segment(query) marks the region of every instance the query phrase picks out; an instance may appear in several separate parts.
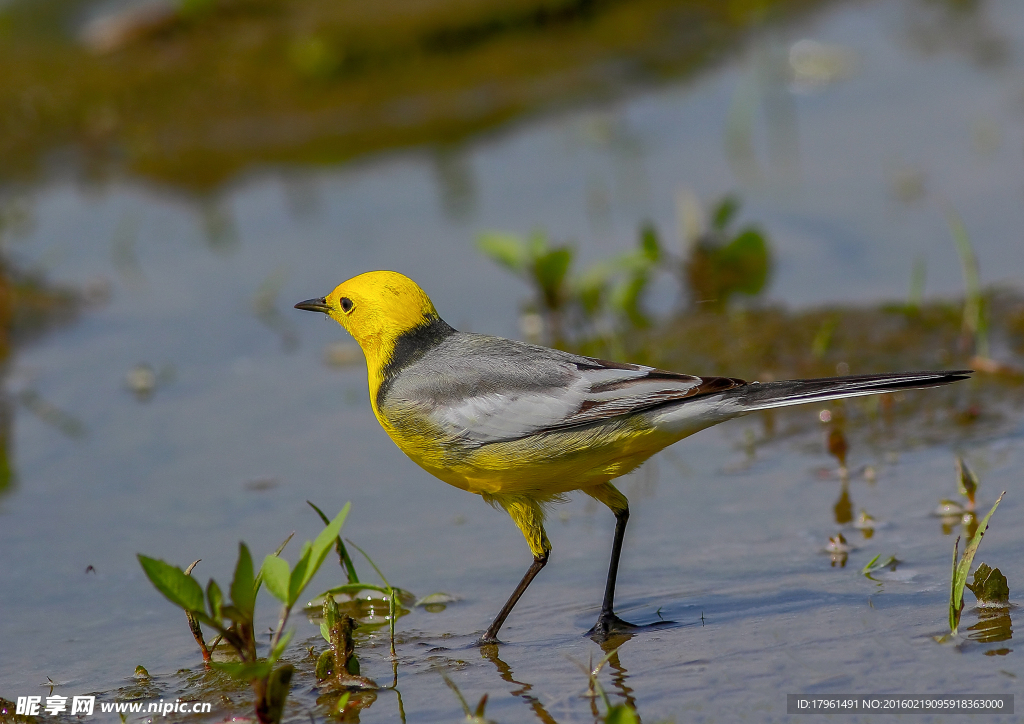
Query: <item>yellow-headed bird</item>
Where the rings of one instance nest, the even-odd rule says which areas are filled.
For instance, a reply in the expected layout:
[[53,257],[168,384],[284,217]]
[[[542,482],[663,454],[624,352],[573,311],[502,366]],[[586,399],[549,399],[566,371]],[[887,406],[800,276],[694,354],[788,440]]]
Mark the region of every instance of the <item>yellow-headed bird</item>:
[[325,313],[344,327],[358,342],[366,358],[371,406],[380,424],[402,451],[434,476],[506,510],[524,535],[535,560],[479,642],[496,643],[499,629],[526,588],[547,562],[552,548],[543,527],[545,506],[578,489],[609,507],[617,519],[602,609],[590,633],[598,638],[635,627],[614,616],[613,603],[618,561],[629,512],[627,500],[610,481],[633,470],[659,450],[706,427],[757,410],[818,401],[939,385],[967,378],[971,371],[897,373],[760,383],[722,377],[697,377],[634,364],[610,362],[511,340],[456,331],[441,319],[427,295],[409,278],[391,271],[374,271],[349,279],[324,297],[296,303],[298,309]]

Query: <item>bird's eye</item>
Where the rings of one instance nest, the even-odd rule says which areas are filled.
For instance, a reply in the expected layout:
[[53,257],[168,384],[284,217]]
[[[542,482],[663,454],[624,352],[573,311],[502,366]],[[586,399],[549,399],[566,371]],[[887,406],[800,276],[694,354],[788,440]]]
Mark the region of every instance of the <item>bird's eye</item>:
[[343,312],[347,314],[353,309],[354,305],[351,299],[343,296],[340,300],[340,306]]

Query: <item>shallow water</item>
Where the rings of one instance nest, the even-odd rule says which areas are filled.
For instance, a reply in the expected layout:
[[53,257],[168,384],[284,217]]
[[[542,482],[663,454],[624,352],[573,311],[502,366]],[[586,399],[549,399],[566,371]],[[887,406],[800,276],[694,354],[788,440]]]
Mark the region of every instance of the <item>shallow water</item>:
[[[940,5],[907,3],[841,5],[806,22],[761,34],[745,55],[684,86],[649,89],[617,102],[532,120],[445,152],[398,152],[332,170],[254,171],[205,205],[126,180],[86,189],[57,179],[27,195],[34,224],[8,242],[11,256],[61,282],[110,287],[110,301],[16,355],[6,384],[13,394],[30,390],[83,424],[86,434],[73,438],[26,407],[18,408],[12,450],[17,480],[0,499],[0,697],[48,693],[117,695],[140,663],[154,676],[148,699],[203,693],[175,671],[202,667],[182,615],[150,587],[134,557],[138,551],[184,565],[199,557],[198,578],[229,579],[239,538],[261,558],[293,530],[301,541],[320,529],[307,498],[330,513],[353,501],[345,534],[370,553],[392,583],[420,595],[442,590],[461,599],[437,614],[418,608],[399,620],[398,687],[407,721],[450,721],[462,711],[439,674],[446,671],[471,704],[489,693],[488,716],[498,721],[592,721],[582,665],[604,653],[582,635],[596,616],[612,532],[611,515],[579,499],[552,512],[553,559],[509,618],[497,661],[471,646],[530,562],[522,537],[502,514],[426,475],[394,448],[368,410],[363,368],[325,366],[324,346],[343,337],[342,329],[290,307],[368,268],[395,268],[420,281],[448,322],[465,329],[516,336],[517,305],[527,291],[472,249],[480,228],[548,229],[555,238],[575,238],[584,259],[603,258],[632,245],[638,221],[651,217],[669,238],[676,228],[675,194],[685,186],[705,200],[739,187],[746,218],[761,223],[773,240],[777,264],[768,298],[794,305],[904,298],[915,258],[926,258],[928,294],[960,293],[962,275],[943,212],[948,205],[964,217],[986,282],[1024,282],[1020,163],[1024,94],[1020,81],[1024,10],[1013,2],[985,3],[943,35]],[[785,694],[1014,694],[1021,673],[1014,642],[937,645],[931,637],[944,631],[952,538],[929,513],[955,490],[954,455],[966,454],[981,474],[980,509],[1008,490],[977,559],[1002,568],[1013,592],[1023,577],[1024,527],[1019,526],[1024,426],[1011,409],[1001,423],[980,433],[950,425],[932,445],[905,450],[851,439],[849,497],[881,522],[871,540],[846,526],[854,550],[842,568],[820,550],[838,529],[833,511],[842,487],[818,429],[766,444],[749,460],[743,442],[762,429],[758,419],[733,422],[683,442],[622,483],[632,508],[617,597],[620,615],[643,624],[665,618],[679,624],[627,640],[599,680],[615,701],[628,696],[644,721],[787,721]],[[856,53],[856,73],[815,93],[787,95],[796,124],[777,129],[765,119],[766,100],[781,91],[754,74],[802,36],[845,47]],[[753,137],[762,175],[722,150],[731,107],[749,97],[754,105]],[[392,676],[381,633],[362,639],[363,673],[383,683]],[[153,397],[140,401],[126,389],[125,376],[141,362],[158,371]],[[397,721],[398,695],[382,690],[361,721]],[[904,563],[871,581],[858,572],[876,553],[896,555]],[[1010,49],[1002,62],[979,61],[973,44],[994,34]],[[305,683],[294,688],[290,716],[306,721],[317,696]],[[317,627],[296,617],[296,642],[317,643]],[[327,565],[311,589],[339,583],[339,572]],[[667,309],[675,290],[656,288],[654,306]],[[920,50],[922,30],[935,29],[933,49]],[[265,601],[260,615],[271,625],[277,609]],[[879,473],[872,485],[859,472],[866,464]],[[817,408],[795,413],[813,421]]]

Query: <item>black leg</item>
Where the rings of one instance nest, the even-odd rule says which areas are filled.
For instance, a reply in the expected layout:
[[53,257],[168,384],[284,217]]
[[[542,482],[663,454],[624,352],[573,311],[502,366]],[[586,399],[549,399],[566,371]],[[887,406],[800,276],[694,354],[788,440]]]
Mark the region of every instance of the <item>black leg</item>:
[[[533,562],[505,604],[486,631],[478,641],[478,645],[484,645],[500,643],[497,636],[500,629],[507,617],[532,581],[548,561],[549,553],[545,552],[542,556],[535,556]],[[614,587],[614,576],[611,583]]]
[[588,631],[588,635],[602,639],[613,633],[623,633],[640,628],[617,617],[614,613],[614,597],[617,574],[624,535],[629,516],[628,507],[615,512],[616,524],[609,568],[607,576],[605,593],[600,614],[597,623]]
[[625,531],[629,516],[629,510],[627,508],[616,513],[616,525],[606,586],[602,608],[602,614],[610,615],[613,613],[615,588],[621,550]]

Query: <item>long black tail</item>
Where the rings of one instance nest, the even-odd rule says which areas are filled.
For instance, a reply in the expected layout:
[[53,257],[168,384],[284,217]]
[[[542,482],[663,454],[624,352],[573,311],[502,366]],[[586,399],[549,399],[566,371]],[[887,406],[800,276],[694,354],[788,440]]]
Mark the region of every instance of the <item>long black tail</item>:
[[742,408],[745,412],[833,399],[891,392],[906,389],[935,387],[970,378],[974,370],[956,370],[952,371],[932,371],[857,375],[838,377],[748,384],[725,392],[722,396]]

